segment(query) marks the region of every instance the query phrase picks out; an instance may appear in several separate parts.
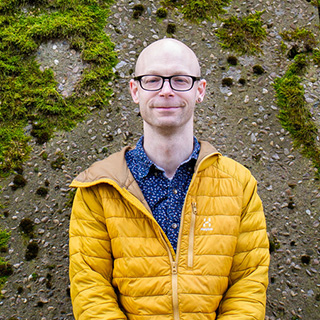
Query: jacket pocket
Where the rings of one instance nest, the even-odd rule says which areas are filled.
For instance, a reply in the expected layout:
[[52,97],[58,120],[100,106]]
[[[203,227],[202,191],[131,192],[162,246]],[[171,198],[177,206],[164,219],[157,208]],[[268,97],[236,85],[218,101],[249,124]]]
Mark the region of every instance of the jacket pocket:
[[194,243],[195,229],[196,217],[197,213],[197,209],[196,202],[193,201],[191,204],[192,208],[191,218],[190,225],[189,237],[188,252],[188,267],[191,268],[193,267],[194,253]]

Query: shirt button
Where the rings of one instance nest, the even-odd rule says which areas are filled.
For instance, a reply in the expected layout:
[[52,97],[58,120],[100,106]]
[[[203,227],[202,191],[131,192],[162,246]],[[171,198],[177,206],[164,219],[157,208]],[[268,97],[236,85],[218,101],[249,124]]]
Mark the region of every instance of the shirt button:
[[176,223],[174,223],[170,226],[174,229],[176,229],[178,226],[178,224]]
[[178,193],[177,189],[173,189],[173,193],[176,194]]

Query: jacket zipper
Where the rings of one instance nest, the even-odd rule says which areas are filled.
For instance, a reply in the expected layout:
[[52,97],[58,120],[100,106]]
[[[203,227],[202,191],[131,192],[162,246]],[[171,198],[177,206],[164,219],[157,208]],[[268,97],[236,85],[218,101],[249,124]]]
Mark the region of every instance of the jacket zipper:
[[177,263],[174,261],[173,260],[171,264],[172,266],[172,292],[173,306],[173,310],[174,320],[179,320],[178,293],[178,280]]
[[194,242],[195,226],[197,211],[197,209],[196,202],[192,202],[191,205],[192,205],[192,209],[190,225],[189,239],[188,250],[188,267],[191,268],[193,267],[194,257]]
[[[184,221],[184,214],[186,203],[186,201],[183,206],[180,225],[180,229],[179,233],[176,253],[175,260],[171,252],[170,247],[167,243],[164,235],[160,232],[161,238],[166,248],[168,253],[171,266],[172,282],[172,294],[173,312],[174,320],[180,320],[179,311],[178,288],[178,264],[179,258],[182,228]],[[194,245],[194,237],[195,225],[197,210],[196,202],[192,200],[192,213],[190,225],[189,243],[188,254],[188,267],[193,267]],[[188,193],[197,173],[200,163],[194,173],[194,175],[190,183],[186,196],[187,198]],[[202,159],[201,163],[207,158],[210,156],[207,156]]]
[[172,289],[172,300],[173,312],[174,320],[178,320],[180,319],[179,314],[178,291],[178,277],[177,262],[178,260],[176,255],[176,262],[174,259],[169,246],[166,241],[163,234],[160,231],[160,236],[163,242],[164,243],[168,253],[171,267],[171,279]]

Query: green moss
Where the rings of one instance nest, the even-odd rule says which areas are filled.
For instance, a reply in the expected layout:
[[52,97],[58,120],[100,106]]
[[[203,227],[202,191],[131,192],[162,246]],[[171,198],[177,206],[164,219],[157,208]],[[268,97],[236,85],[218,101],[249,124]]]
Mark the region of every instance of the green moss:
[[61,170],[63,165],[65,165],[66,161],[66,159],[62,153],[58,153],[57,156],[57,158],[53,161],[51,163],[51,168],[55,170],[59,169]]
[[192,1],[184,0],[179,1],[173,0],[162,0],[162,5],[168,8],[175,8],[180,11],[185,19],[194,22],[198,23],[204,20],[212,21],[215,19],[219,18],[220,15],[225,13],[224,7],[227,7],[230,3],[231,0],[190,0]]
[[[317,8],[318,14],[318,19],[320,23],[320,0],[311,0],[311,4]],[[310,2],[309,0],[307,1]]]
[[[5,258],[0,257],[0,292],[2,287],[6,282],[8,277],[13,273],[13,269],[11,264],[3,259]],[[6,251],[8,242],[10,238],[10,233],[5,230],[0,229],[0,251],[2,252]]]
[[238,64],[238,59],[234,56],[229,56],[227,57],[227,61],[230,65],[234,65],[234,66]]
[[302,76],[304,75],[306,70],[307,70],[308,62],[307,56],[303,54],[302,54],[295,56],[294,62],[295,63],[291,64],[288,70],[288,76],[294,75],[298,75]]
[[49,141],[51,138],[53,133],[53,129],[52,126],[46,126],[46,124],[41,122],[34,122],[32,126],[31,135],[36,138],[36,142],[39,144],[42,144]]
[[160,19],[162,19],[166,18],[168,13],[166,8],[160,7],[162,8],[158,8],[156,12],[156,16]]
[[40,187],[36,190],[36,194],[42,197],[46,197],[46,196],[48,193],[48,189],[44,187]]
[[7,247],[8,240],[10,239],[10,232],[5,231],[0,229],[0,250],[2,250],[2,249]]
[[238,53],[242,55],[245,54],[253,55],[257,54],[262,53],[262,49],[260,47],[261,42],[266,38],[266,30],[262,26],[261,15],[264,13],[259,11],[253,14],[250,14],[242,18],[238,18],[234,16],[227,19],[223,19],[223,25],[216,33],[220,41],[221,46],[226,49],[231,50]]
[[291,43],[291,48],[287,54],[289,58],[293,59],[297,54],[306,52],[310,52],[314,49],[317,44],[317,41],[315,35],[311,31],[304,28],[296,28],[295,30],[285,31],[279,34],[282,36],[283,40]]
[[6,262],[2,259],[0,257],[0,278],[7,277],[11,275],[12,275],[13,271],[13,269],[11,264]]
[[288,47],[283,40],[282,42],[281,40],[280,51],[283,53],[285,53]]
[[43,160],[47,160],[48,159],[48,155],[47,152],[43,152],[41,155],[41,156]]
[[252,68],[253,73],[257,75],[260,75],[264,73],[265,72],[264,68],[260,65],[254,65]]
[[33,280],[37,280],[38,276],[38,274],[34,272],[34,273],[31,274]]
[[294,57],[300,53],[297,45],[293,45],[289,51],[288,50],[287,56],[289,59],[293,59]]
[[320,69],[320,50],[318,49],[317,49],[313,51],[313,55],[312,57],[314,64],[318,66]]
[[278,249],[280,248],[280,243],[274,236],[273,239],[269,239],[269,249],[270,253],[272,253]]
[[172,23],[168,23],[166,31],[168,34],[174,34],[176,31],[176,24]]
[[240,78],[238,82],[239,82],[239,85],[240,83],[243,87],[246,83],[246,79],[242,78]]
[[65,202],[65,207],[67,208],[71,208],[73,203],[74,198],[76,193],[76,189],[71,189],[68,194],[67,197],[68,199],[66,203]]
[[233,85],[233,79],[229,77],[225,78],[223,78],[222,81],[222,86],[227,86],[229,87]]
[[[15,122],[14,120],[10,120],[6,122],[6,118],[5,114],[7,110],[2,110],[5,101],[0,104],[0,175],[6,175],[11,172],[17,167],[21,166],[24,161],[28,158],[28,155],[31,149],[28,145],[29,137],[25,136],[22,126],[21,122]],[[1,85],[1,67],[0,69],[0,87]],[[2,90],[0,89],[0,95]]]
[[24,218],[20,221],[19,225],[19,228],[21,232],[30,237],[33,237],[34,226],[34,222],[30,219],[28,218]]
[[[30,149],[27,143],[30,138],[25,132],[26,125],[32,125],[31,133],[36,139],[38,143],[43,143],[49,140],[56,129],[69,130],[93,107],[102,107],[108,104],[108,100],[112,92],[107,83],[113,78],[112,68],[116,63],[116,57],[113,50],[114,45],[103,30],[109,13],[110,1],[91,0],[87,1],[77,0],[27,1],[8,0],[0,2],[0,94],[1,98],[0,111],[0,175],[9,174],[16,166],[20,166],[28,157]],[[64,98],[59,94],[52,70],[40,71],[39,66],[35,60],[35,53],[41,44],[53,39],[64,39],[70,43],[71,48],[80,51],[83,59],[89,66],[84,70],[82,78],[76,87],[72,96]]]
[[28,262],[29,261],[36,258],[38,254],[39,248],[37,242],[33,241],[28,244],[27,249],[25,254],[25,258]]
[[143,5],[141,4],[137,4],[133,6],[133,17],[134,19],[138,19],[141,16],[145,9]]
[[15,190],[19,188],[23,188],[26,185],[27,181],[21,174],[18,174],[14,176],[13,182],[12,189]]
[[312,160],[314,166],[320,175],[320,148],[317,142],[318,128],[312,119],[312,115],[307,107],[304,95],[305,91],[301,83],[308,65],[308,57],[304,54],[300,54],[295,57],[294,61],[290,66],[284,76],[275,80],[274,86],[276,93],[277,103],[280,110],[278,116],[283,127],[290,132],[293,139],[293,143],[294,147],[299,148],[302,154]]

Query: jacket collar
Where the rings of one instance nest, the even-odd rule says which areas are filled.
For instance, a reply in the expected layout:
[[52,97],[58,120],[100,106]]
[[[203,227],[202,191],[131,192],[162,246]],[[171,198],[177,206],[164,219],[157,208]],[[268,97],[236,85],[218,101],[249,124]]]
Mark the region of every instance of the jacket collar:
[[[156,168],[161,171],[165,171],[152,161],[149,158],[145,152],[143,146],[143,135],[137,143],[134,149],[130,150],[125,156],[128,162],[128,158],[131,163],[131,167],[129,164],[130,169],[133,173],[136,178],[141,179],[147,176],[150,171]],[[198,140],[194,136],[194,146],[193,151],[189,157],[184,161],[180,165],[180,166],[194,159],[194,164],[198,158],[200,147]]]
[[[70,187],[88,187],[102,183],[108,183],[113,182],[112,184],[116,183],[120,188],[124,188],[129,191],[133,188],[132,192],[137,189],[137,185],[127,165],[125,158],[125,153],[132,148],[130,147],[125,147],[120,151],[111,155],[103,160],[96,162],[76,177],[71,184]],[[201,145],[199,156],[196,163],[195,172],[198,168],[199,171],[203,170],[212,164],[221,155],[212,145],[205,141],[200,141],[200,147]]]

